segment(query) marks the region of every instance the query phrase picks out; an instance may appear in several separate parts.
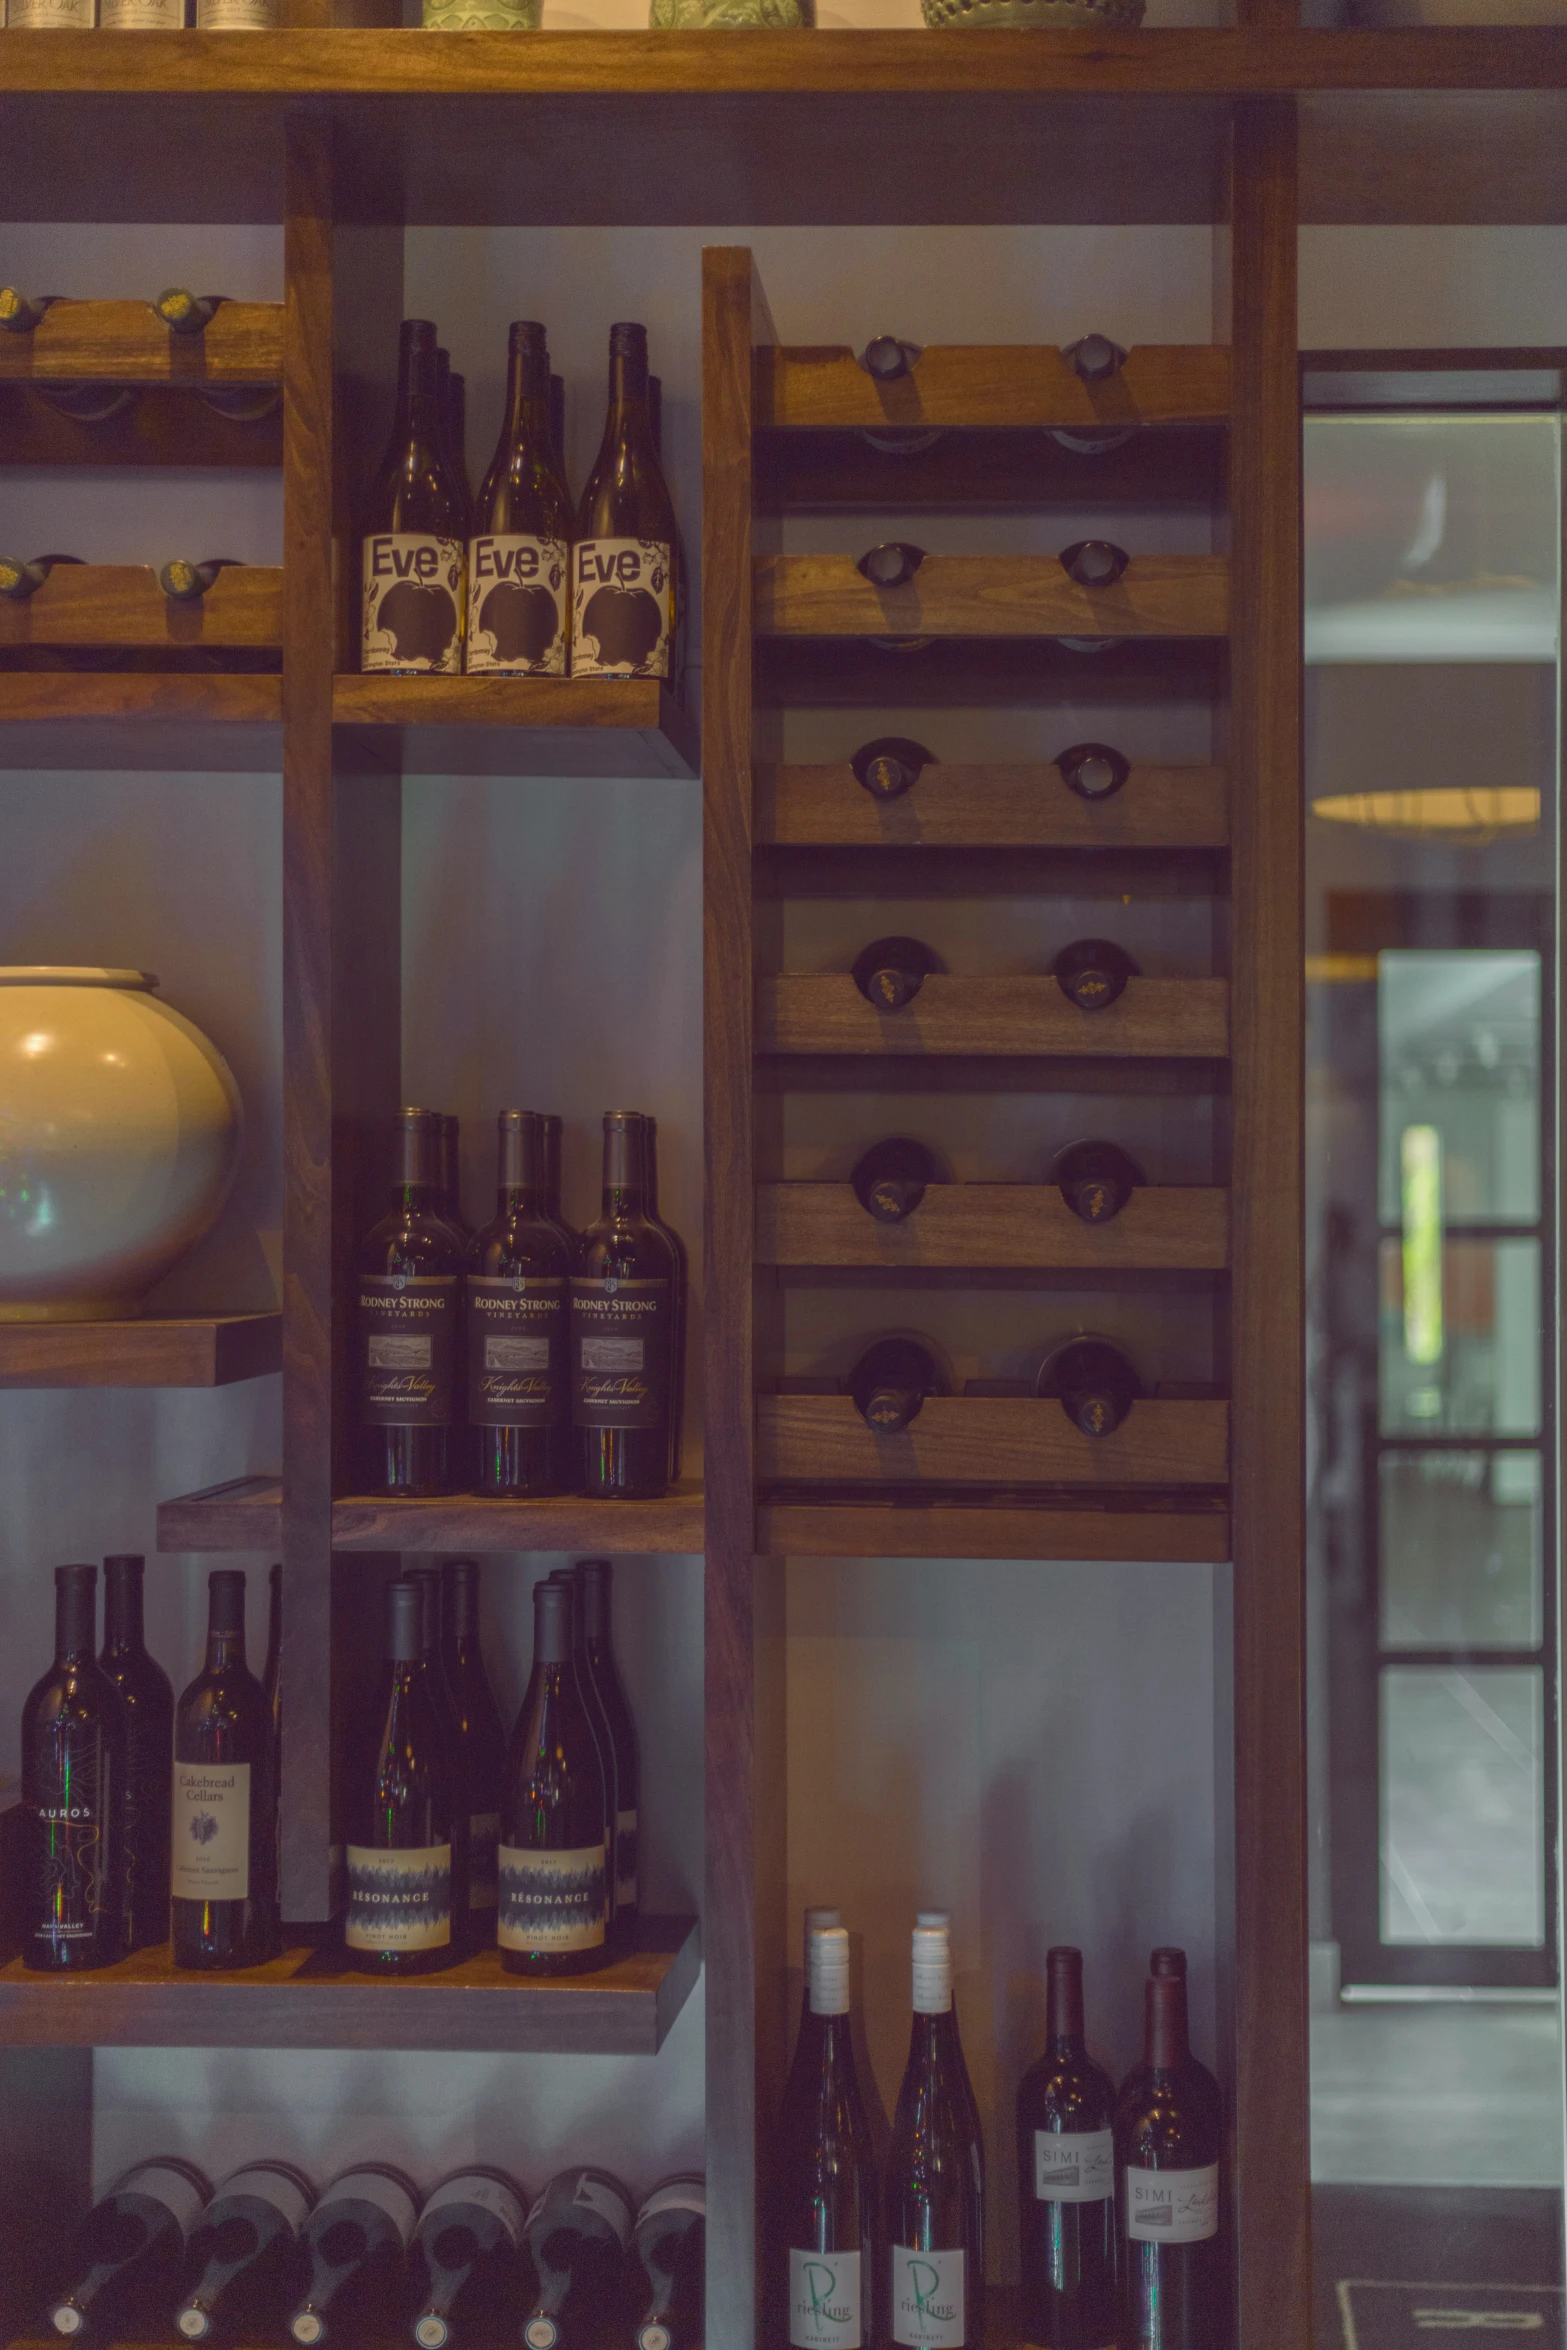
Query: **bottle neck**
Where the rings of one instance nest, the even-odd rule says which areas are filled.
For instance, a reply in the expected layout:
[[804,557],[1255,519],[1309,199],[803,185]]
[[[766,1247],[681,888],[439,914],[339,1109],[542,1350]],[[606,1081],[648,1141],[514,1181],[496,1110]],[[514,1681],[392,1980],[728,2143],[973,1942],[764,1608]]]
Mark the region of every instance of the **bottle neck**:
[[503,1217],[542,1220],[546,1213],[546,1202],[542,1187],[530,1184],[502,1184],[497,1192],[497,1213]]
[[140,1652],[145,1644],[143,1592],[139,1581],[108,1580],[105,1591],[104,1646],[106,1651]]
[[84,1579],[73,1580],[56,1585],[56,1662],[63,1664],[91,1661],[94,1651],[95,1613],[95,1586]]
[[246,1646],[244,1628],[209,1627],[206,1650],[206,1669],[209,1673],[242,1670],[246,1667]]
[[639,1130],[629,1125],[617,1125],[605,1130],[601,1208],[606,1216],[643,1216],[645,1212],[645,1190]]
[[1145,2062],[1153,2070],[1174,2070],[1189,2064],[1191,2059],[1189,2039],[1186,1982],[1178,1977],[1157,1977],[1149,1980],[1146,1987],[1146,2017]]
[[655,453],[648,385],[649,370],[645,354],[612,351],[610,360],[608,413],[606,423],[606,442],[616,445],[631,445],[652,458]]
[[1050,2050],[1062,2053],[1081,2053],[1084,2025],[1080,1966],[1061,1963],[1052,1958],[1047,1965],[1047,2042]]
[[526,443],[541,457],[547,456],[551,441],[548,369],[531,352],[512,350],[508,364],[506,438],[512,449]]

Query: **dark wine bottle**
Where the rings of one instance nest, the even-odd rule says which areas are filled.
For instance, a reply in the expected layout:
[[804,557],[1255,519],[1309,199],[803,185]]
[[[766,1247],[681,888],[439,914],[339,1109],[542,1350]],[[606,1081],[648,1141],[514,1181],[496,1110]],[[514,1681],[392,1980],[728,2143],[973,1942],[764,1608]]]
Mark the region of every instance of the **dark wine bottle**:
[[174,1696],[169,1678],[147,1652],[144,1635],[143,1557],[117,1553],[104,1559],[105,1607],[101,1669],[118,1690],[125,1712],[127,1748],[121,1807],[124,1867],[122,1913],[123,1949],[130,1951],[164,1942],[169,1932],[171,1802]]
[[1146,1986],[1146,2033],[1143,2065],[1130,2075],[1117,2102],[1114,2125],[1121,2243],[1122,2350],[1210,2350],[1223,2334],[1222,2249],[1219,2233],[1219,2166],[1223,2127],[1222,2100],[1216,2079],[1190,2054],[1185,1976],[1152,1976]]
[[868,2350],[879,2338],[874,2252],[878,2234],[876,2186],[870,2132],[856,2074],[850,2031],[849,1937],[842,1927],[822,1927],[809,1934],[808,1981],[809,2012],[780,2116],[778,2165],[772,2204],[778,2236],[768,2300],[787,2311],[787,2341],[796,2350]]
[[201,335],[225,299],[220,295],[197,296],[182,288],[172,287],[164,290],[151,305],[154,314],[173,335],[193,338]]
[[1061,1946],[1047,1952],[1046,2050],[1020,2079],[1016,2104],[1023,2327],[1028,2338],[1051,2350],[1107,2350],[1116,2340],[1114,2089],[1109,2077],[1087,2053],[1084,2041],[1081,1951]]
[[674,1284],[670,1246],[647,1215],[641,1173],[640,1113],[605,1112],[601,1217],[583,1233],[570,1286],[573,1419],[580,1443],[581,1489],[590,1497],[656,1498],[668,1490],[670,1463],[669,1423],[673,1399]]
[[917,996],[925,977],[942,969],[940,958],[923,942],[900,935],[874,940],[862,950],[851,969],[858,991],[879,1011],[888,1012],[904,1009]]
[[548,409],[549,421],[549,443],[557,475],[563,484],[568,482],[565,445],[565,390],[563,377],[552,372],[549,377]]
[[1066,1341],[1048,1353],[1036,1377],[1036,1394],[1059,1399],[1069,1419],[1085,1435],[1100,1439],[1119,1427],[1143,1391],[1135,1370],[1116,1346],[1110,1341],[1089,1334]]
[[1110,798],[1123,786],[1130,772],[1130,764],[1122,753],[1110,746],[1093,742],[1073,744],[1057,756],[1054,763],[1069,788],[1080,797],[1095,802]]
[[413,1579],[399,1579],[387,1586],[385,1659],[367,1728],[350,1777],[350,1841],[347,1849],[348,1903],[344,1939],[350,1962],[364,1971],[388,1975],[425,1973],[452,1963],[453,1951],[453,1763],[443,1711],[434,1691],[424,1625],[425,1594]]
[[403,1578],[416,1584],[420,1593],[420,1639],[427,1687],[435,1705],[445,1743],[450,1776],[451,1850],[451,1936],[453,1957],[466,1955],[471,1921],[471,1850],[467,1764],[461,1710],[446,1669],[443,1629],[442,1573],[434,1564],[406,1567]]
[[466,387],[464,378],[452,370],[449,351],[438,344],[436,354],[436,399],[442,453],[448,474],[459,496],[465,547],[472,528],[472,492],[466,465]]
[[471,605],[466,666],[471,674],[564,675],[568,665],[573,521],[570,500],[552,445],[549,409],[549,365],[544,326],[534,321],[514,321],[509,328],[506,407],[496,450],[475,502],[469,557]]
[[534,1655],[531,1675],[509,1746],[501,1812],[498,1931],[503,1967],[514,1974],[559,1975],[582,1972],[604,1963],[609,1913],[608,1860],[605,1836],[606,1794],[596,1738],[578,1684],[573,1661],[570,1592],[543,1579],[534,1586]]
[[606,1946],[612,1949],[618,1945],[616,1906],[617,1887],[618,1785],[613,1735],[600,1693],[592,1678],[586,1654],[583,1595],[575,1565],[554,1568],[548,1580],[565,1588],[569,1596],[573,1668],[578,1692],[591,1724],[605,1790],[606,1894],[607,1905]]
[[855,753],[850,763],[857,781],[874,800],[887,801],[900,797],[913,788],[925,766],[933,764],[933,755],[921,745],[908,738],[887,737],[870,740]]
[[1051,968],[1063,993],[1081,1010],[1094,1013],[1108,1008],[1123,994],[1128,978],[1137,975],[1137,965],[1117,943],[1103,939],[1085,939],[1072,942],[1061,950]]
[[501,1795],[506,1753],[506,1736],[483,1663],[479,1622],[480,1569],[476,1559],[449,1560],[443,1568],[442,1661],[457,1725],[468,1810],[469,1848],[469,1911],[473,1940],[493,1939],[497,1898],[497,1857]]
[[580,1593],[584,1667],[608,1727],[613,1748],[616,1805],[614,1922],[617,1941],[624,1947],[634,1941],[640,1906],[639,1847],[640,1758],[635,1724],[614,1657],[612,1630],[612,1563],[605,1557],[579,1560],[576,1571]]
[[538,2277],[538,2292],[520,2331],[525,2350],[594,2350],[625,2303],[625,2257],[633,2221],[633,2207],[626,2189],[611,2174],[594,2168],[559,2173],[538,2197],[528,2215],[525,2238]]
[[454,1115],[441,1113],[440,1160],[440,1182],[442,1198],[442,1211],[448,1221],[466,1241],[471,1240],[472,1230],[463,1215],[461,1205],[460,1155],[460,1120]]
[[262,1680],[270,1711],[272,1738],[274,1840],[277,1853],[276,1867],[280,1909],[282,1900],[281,1820],[282,1816],[282,1720],[281,1675],[283,1630],[282,1582],[283,1574],[281,1562],[275,1562],[269,1569],[268,1641]]
[[138,2324],[164,2322],[190,2243],[210,2194],[209,2182],[192,2165],[173,2157],[161,2157],[128,2170],[111,2192],[92,2207],[74,2235],[66,2286],[49,2304],[50,2323],[58,2334],[70,2338],[89,2328],[103,2340]]
[[223,569],[239,567],[233,559],[203,559],[174,558],[163,564],[158,573],[158,583],[165,595],[175,602],[199,603],[214,584]]
[[175,1714],[172,1858],[172,1942],[175,1965],[199,1970],[256,1966],[277,1955],[280,1934],[276,1874],[277,1859],[272,1712],[265,1691],[246,1666],[244,1573],[234,1568],[211,1573],[205,1667],[182,1694]]
[[934,1154],[925,1144],[908,1137],[892,1136],[872,1144],[856,1162],[851,1179],[859,1203],[875,1220],[885,1223],[898,1222],[913,1214],[923,1201],[927,1184],[945,1181],[945,1176]]
[[2,287],[0,291],[0,331],[21,335],[35,332],[47,310],[59,296],[26,297],[17,287]]
[[689,1260],[682,1236],[659,1214],[658,1196],[657,1120],[649,1114],[643,1118],[643,1172],[645,1205],[648,1218],[669,1244],[673,1267],[674,1322],[672,1335],[673,1379],[670,1414],[670,1481],[677,1481],[681,1472],[685,1386],[685,1370]]
[[444,1494],[454,1482],[461,1283],[466,1261],[463,1239],[442,1212],[440,1113],[408,1108],[400,1113],[395,1137],[392,1201],[389,1211],[369,1232],[360,1252],[357,1289],[361,1403],[367,1485],[370,1490],[416,1495]]
[[402,322],[396,412],[387,448],[366,504],[362,565],[362,670],[403,675],[458,672],[462,669],[466,519],[462,491],[451,475],[444,450],[437,394],[436,328],[430,321],[414,319]]
[[913,1936],[913,2022],[910,2047],[893,2124],[883,2208],[890,2260],[888,2309],[892,2342],[934,2350],[982,2350],[984,2338],[984,2157],[972,2089],[953,2021],[950,1939],[942,1927],[916,1926]]
[[575,1490],[577,1445],[571,1421],[568,1303],[572,1250],[545,1210],[543,1118],[536,1113],[510,1109],[499,1114],[499,1177],[496,1215],[475,1237],[466,1284],[468,1327],[468,1410],[478,1450],[479,1490],[488,1494],[551,1495]]
[[389,2333],[398,2321],[406,2290],[406,2255],[418,2218],[418,2194],[404,2174],[385,2164],[364,2164],[345,2172],[326,2189],[306,2224],[305,2247],[310,2265],[309,2281],[289,2320],[289,2334],[307,2350],[330,2340],[353,2342]]
[[1109,338],[1097,333],[1090,333],[1062,350],[1061,356],[1084,382],[1104,381],[1116,374],[1125,362],[1127,353]]
[[641,2320],[634,2333],[634,2350],[700,2350],[704,2331],[705,2183],[700,2174],[681,2174],[658,2185],[643,2203],[634,2226],[633,2243],[647,2280]]
[[449,2342],[501,2337],[503,2326],[521,2297],[518,2273],[525,2218],[524,2206],[512,2181],[498,2170],[470,2165],[447,2179],[430,2194],[420,2214],[412,2243],[413,2297],[412,2335],[421,2350],[445,2350]]
[[1115,585],[1123,575],[1129,560],[1127,552],[1109,540],[1089,539],[1074,543],[1061,551],[1058,559],[1070,579],[1089,590],[1103,590]]
[[647,336],[642,325],[623,322],[611,326],[609,404],[602,443],[580,501],[573,568],[572,670],[575,675],[668,678],[676,675],[676,640],[680,614],[679,552],[673,509],[658,458],[649,410]]
[[1154,1949],[1150,1956],[1150,1975],[1155,1976],[1170,1976],[1185,1980],[1187,1973],[1187,1960],[1185,1951],[1177,1947],[1163,1946]]
[[173,2315],[176,2329],[188,2341],[203,2341],[218,2333],[226,2342],[270,2338],[305,2282],[302,2233],[313,2202],[313,2190],[304,2175],[286,2163],[268,2160],[245,2166],[222,2181],[203,2215],[188,2255],[186,2290]]
[[559,1115],[546,1113],[542,1118],[544,1142],[544,1194],[542,1204],[546,1217],[557,1226],[566,1240],[569,1251],[574,1258],[578,1239],[577,1231],[564,1217],[562,1210],[562,1168],[563,1120]]
[[86,1563],[55,1568],[55,1658],[49,1670],[33,1687],[24,1704],[21,1727],[22,1805],[25,1844],[22,1907],[24,1965],[39,1971],[80,1971],[110,1964],[123,1953],[125,1783],[128,1775],[128,1709],[95,1660],[97,1566]]
[[850,1393],[864,1421],[879,1435],[892,1435],[908,1427],[918,1415],[927,1397],[949,1393],[949,1382],[929,1342],[914,1336],[893,1334],[878,1339],[865,1348],[850,1375]]
[[1146,1179],[1135,1161],[1120,1146],[1108,1141],[1086,1140],[1067,1146],[1058,1156],[1051,1174],[1067,1206],[1085,1223],[1098,1224],[1112,1220],[1122,1210],[1134,1189],[1143,1186]]

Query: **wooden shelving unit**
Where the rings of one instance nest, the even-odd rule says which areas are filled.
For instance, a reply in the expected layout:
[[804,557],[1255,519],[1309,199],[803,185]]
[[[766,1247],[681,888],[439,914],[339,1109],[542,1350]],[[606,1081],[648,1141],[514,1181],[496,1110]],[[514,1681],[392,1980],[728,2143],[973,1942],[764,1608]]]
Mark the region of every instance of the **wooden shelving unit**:
[[218,1387],[280,1370],[282,1317],[275,1313],[198,1317],[148,1317],[116,1322],[0,1322],[0,1388],[137,1387]]
[[459,677],[392,678],[348,672],[333,679],[333,717],[340,725],[401,730],[404,767],[409,772],[693,777],[700,771],[695,727],[679,697],[660,681]]
[[[703,1498],[700,1486],[684,1482],[658,1501],[589,1501],[571,1497],[523,1502],[457,1494],[428,1500],[344,1496],[332,1504],[331,1539],[334,1551],[419,1554],[536,1552],[578,1550],[606,1555],[693,1555],[703,1551]],[[164,1552],[252,1551],[276,1548],[283,1535],[283,1481],[275,1477],[250,1477],[164,1501],[158,1510],[158,1548]]]

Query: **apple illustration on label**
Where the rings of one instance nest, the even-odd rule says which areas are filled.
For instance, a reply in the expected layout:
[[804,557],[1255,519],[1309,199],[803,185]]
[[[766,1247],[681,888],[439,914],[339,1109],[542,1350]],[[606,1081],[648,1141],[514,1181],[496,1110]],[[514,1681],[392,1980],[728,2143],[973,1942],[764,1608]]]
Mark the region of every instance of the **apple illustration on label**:
[[654,653],[664,636],[664,615],[660,600],[642,587],[628,589],[606,584],[596,589],[583,610],[582,633],[584,641],[596,639],[598,660],[601,666],[638,668]]
[[539,662],[552,648],[559,630],[559,612],[555,597],[542,585],[523,586],[503,580],[485,594],[479,612],[479,629],[494,638],[492,657],[500,661]]
[[449,652],[457,632],[457,608],[453,596],[444,586],[401,581],[383,595],[376,613],[376,627],[392,637],[395,657],[401,661],[425,660],[434,665]]

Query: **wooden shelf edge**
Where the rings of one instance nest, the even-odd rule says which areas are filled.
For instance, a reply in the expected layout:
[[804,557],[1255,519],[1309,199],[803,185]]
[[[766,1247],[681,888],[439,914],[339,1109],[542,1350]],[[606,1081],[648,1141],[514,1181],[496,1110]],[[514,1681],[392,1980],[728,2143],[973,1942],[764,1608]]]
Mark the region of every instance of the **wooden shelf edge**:
[[880,1224],[862,1208],[852,1186],[843,1183],[793,1182],[757,1186],[754,1261],[804,1272],[862,1269],[911,1274],[973,1270],[1068,1271],[1087,1276],[1124,1271],[1223,1271],[1229,1262],[1227,1189],[1210,1186],[1141,1186],[1113,1219],[1095,1226],[1082,1222],[1050,1184],[943,1183],[930,1185],[920,1206],[900,1222]]
[[464,1494],[419,1501],[356,1495],[333,1504],[333,1547],[344,1551],[469,1551],[508,1553],[598,1549],[612,1554],[698,1555],[704,1548],[703,1496],[700,1486],[686,1483],[662,1498],[650,1501],[592,1500],[571,1496],[535,1501],[511,1501]]
[[91,720],[275,724],[281,721],[281,676],[274,674],[235,672],[117,672],[0,670],[0,724],[70,723]]
[[[635,738],[642,757],[624,771],[686,779],[699,773],[696,722],[676,694],[659,680],[628,679],[435,677],[396,678],[346,671],[333,677],[333,713],[335,723],[440,730],[455,728],[523,730],[545,742],[574,736]],[[561,773],[574,773],[569,738],[560,743]],[[594,767],[605,773],[603,749],[596,750]]]
[[211,1317],[143,1317],[122,1321],[80,1322],[0,1322],[0,1389],[101,1387],[214,1388],[266,1375],[281,1369],[281,1314],[273,1312]]
[[231,1480],[159,1503],[156,1515],[158,1553],[178,1553],[276,1551],[282,1538],[282,1480],[276,1476],[254,1475]]
[[787,1557],[1016,1559],[1038,1561],[1221,1563],[1229,1557],[1229,1516],[1224,1508],[1168,1510],[980,1504],[905,1504],[872,1501],[815,1503],[765,1500],[757,1510],[756,1548],[759,1555]]

